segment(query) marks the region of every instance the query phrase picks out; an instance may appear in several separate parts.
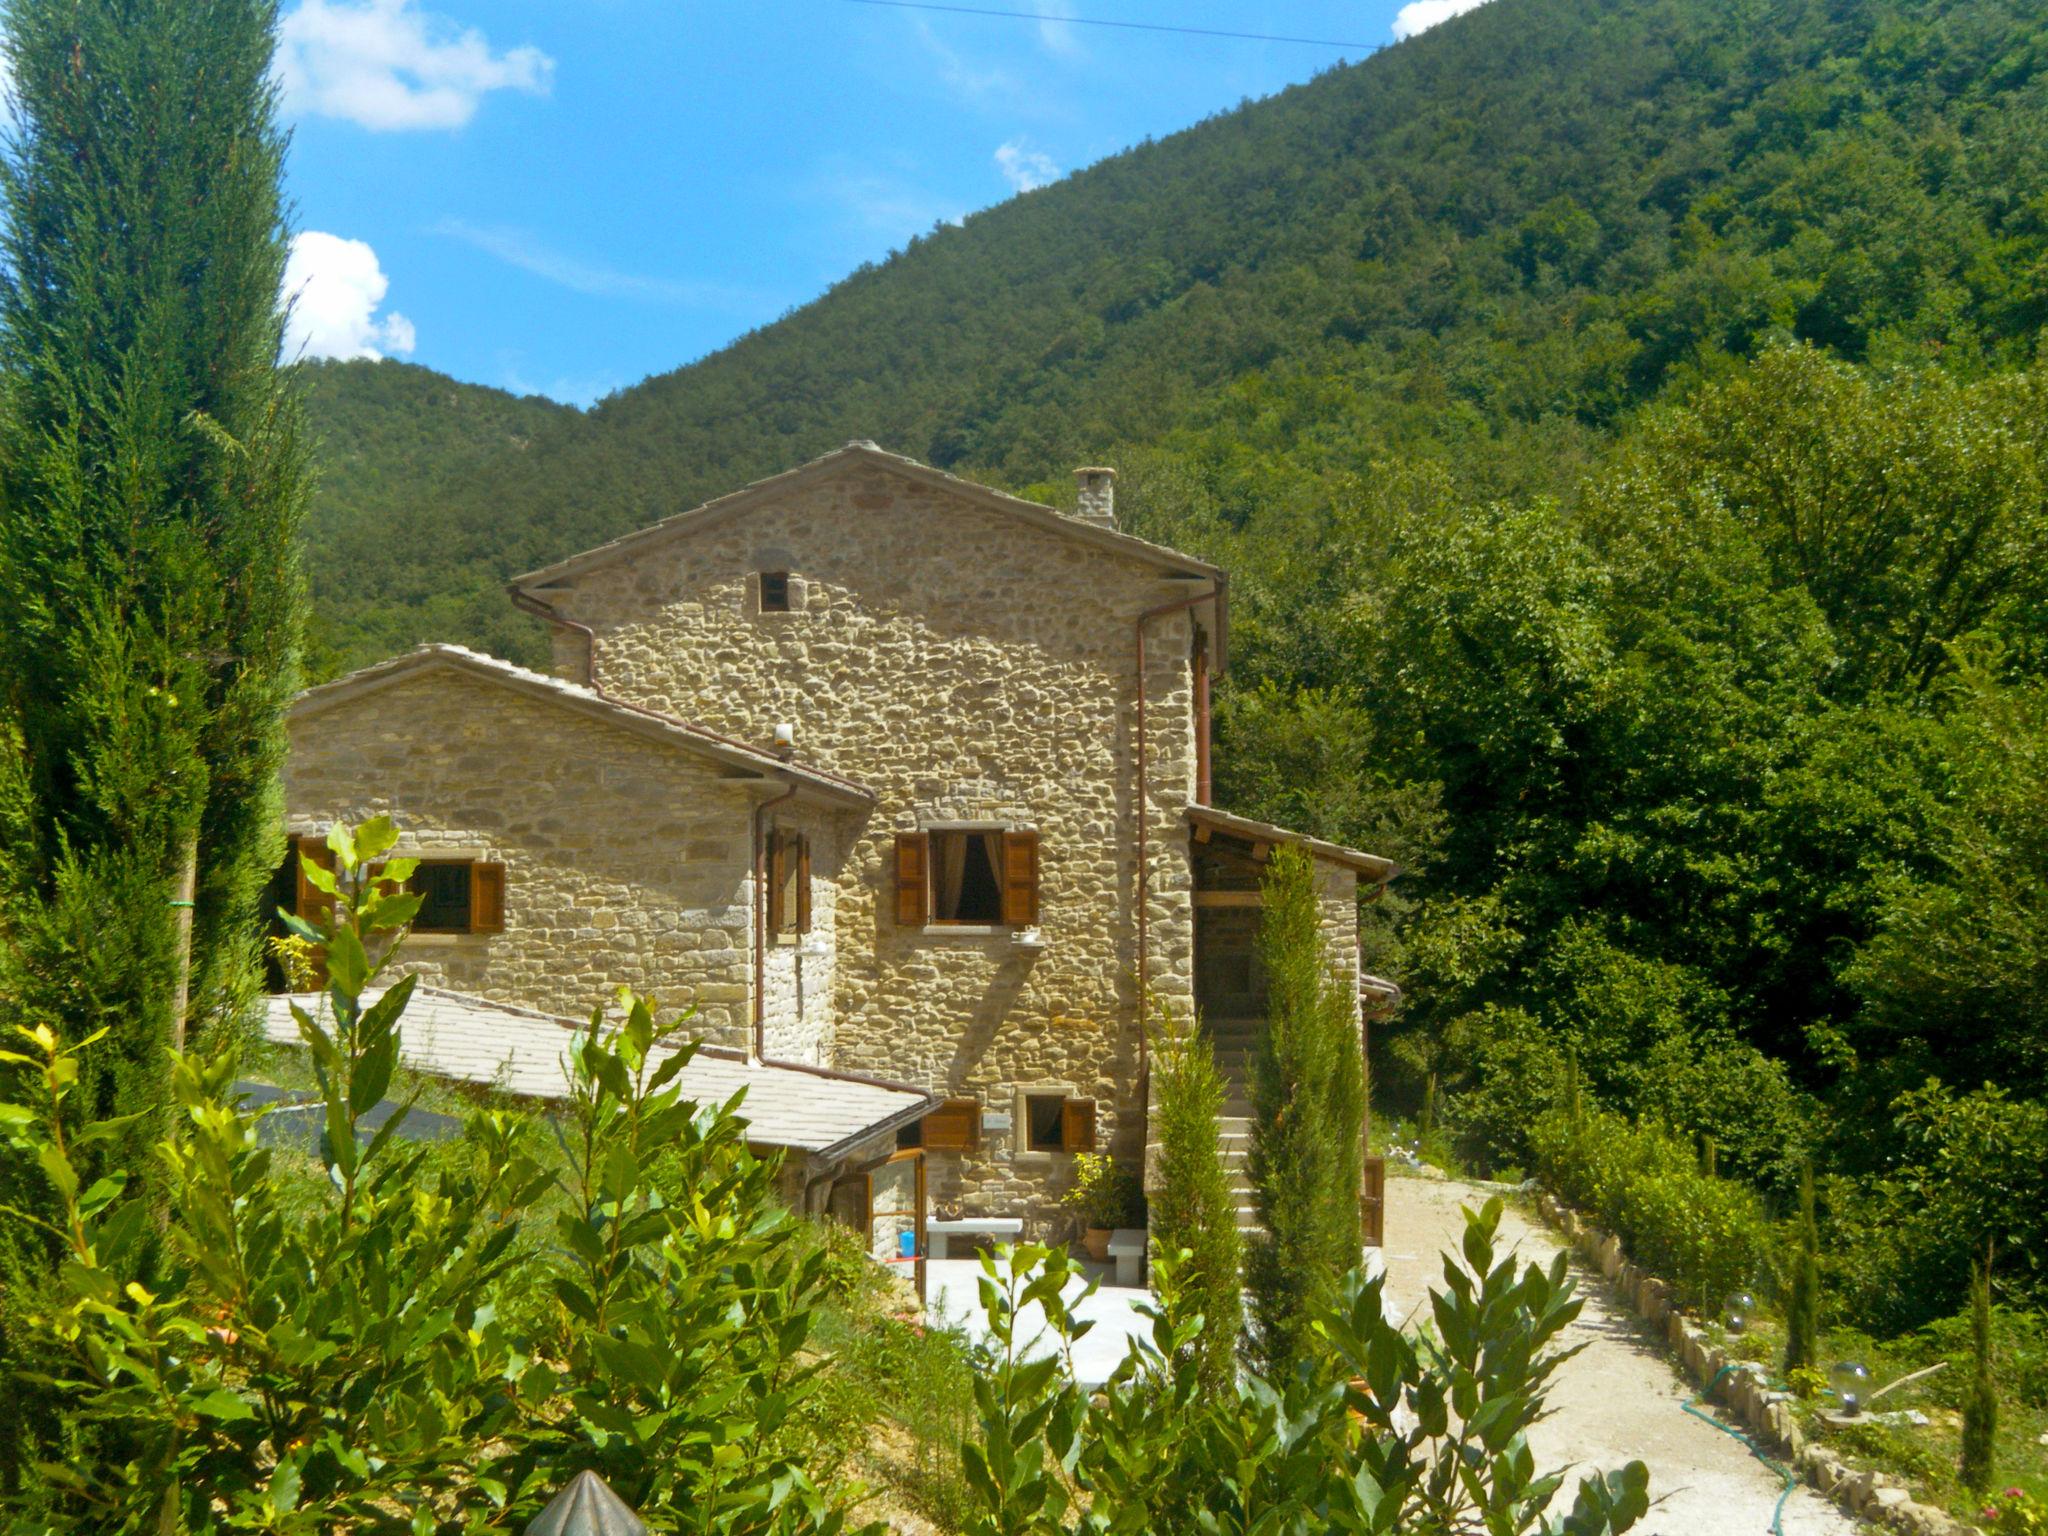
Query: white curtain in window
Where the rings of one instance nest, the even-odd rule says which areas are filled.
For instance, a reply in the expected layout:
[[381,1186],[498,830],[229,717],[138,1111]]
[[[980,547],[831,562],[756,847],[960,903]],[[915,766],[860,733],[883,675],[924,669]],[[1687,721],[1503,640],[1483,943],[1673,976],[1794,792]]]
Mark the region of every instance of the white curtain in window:
[[990,829],[980,834],[992,882],[997,892],[995,915],[1000,918],[1002,907],[1001,894],[1004,882],[1003,863],[1003,832],[999,829]]

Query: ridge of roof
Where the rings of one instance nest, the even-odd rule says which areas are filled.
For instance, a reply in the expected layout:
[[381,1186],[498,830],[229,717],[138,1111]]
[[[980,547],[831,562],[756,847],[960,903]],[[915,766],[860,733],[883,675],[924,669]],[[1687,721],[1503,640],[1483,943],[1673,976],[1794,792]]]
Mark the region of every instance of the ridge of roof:
[[1351,868],[1383,885],[1402,873],[1401,866],[1393,860],[1202,804],[1188,804],[1184,815],[1191,822],[1233,835],[1268,842],[1286,843],[1302,847],[1316,857]]
[[1222,581],[1226,575],[1218,566],[1128,533],[1081,521],[1052,507],[988,487],[884,449],[867,440],[856,440],[793,468],[762,479],[547,566],[510,579],[512,589],[547,585],[612,563],[641,548],[738,514],[780,491],[851,462],[866,462],[924,484],[937,486],[990,509],[1020,517],[1036,525],[1086,543],[1178,572]]
[[428,667],[447,668],[579,711],[644,737],[728,764],[758,772],[765,779],[796,779],[826,797],[848,803],[873,804],[875,792],[856,781],[793,761],[720,735],[676,717],[615,699],[587,686],[552,677],[466,647],[444,643],[431,643],[302,691],[289,707],[293,715],[317,714],[380,690]]

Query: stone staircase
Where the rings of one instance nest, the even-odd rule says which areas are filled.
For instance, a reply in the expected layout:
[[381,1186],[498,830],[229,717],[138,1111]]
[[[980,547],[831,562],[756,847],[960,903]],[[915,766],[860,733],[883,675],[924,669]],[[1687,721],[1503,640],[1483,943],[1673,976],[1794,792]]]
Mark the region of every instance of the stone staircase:
[[1218,1069],[1225,1083],[1225,1100],[1218,1126],[1219,1140],[1236,1199],[1238,1228],[1245,1233],[1260,1230],[1247,1168],[1251,1130],[1250,1071],[1259,1031],[1264,1027],[1262,1018],[1250,1017],[1204,1020]]

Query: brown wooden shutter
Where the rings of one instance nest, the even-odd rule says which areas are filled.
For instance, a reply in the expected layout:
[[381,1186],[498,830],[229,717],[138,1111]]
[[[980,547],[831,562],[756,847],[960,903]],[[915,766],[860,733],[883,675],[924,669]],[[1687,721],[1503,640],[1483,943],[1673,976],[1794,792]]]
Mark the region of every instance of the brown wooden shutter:
[[1364,1246],[1379,1247],[1384,1245],[1385,1189],[1385,1158],[1371,1155],[1363,1160],[1361,1191],[1361,1237]]
[[1003,839],[1003,869],[1002,922],[1011,927],[1030,927],[1037,923],[1039,915],[1039,863],[1038,834],[1034,831],[1005,831]]
[[504,931],[506,877],[504,864],[495,862],[475,862],[470,865],[470,931],[474,933],[497,933]]
[[926,833],[897,834],[895,849],[897,920],[901,926],[922,928],[925,924],[929,910],[927,891],[929,838]]
[[923,1124],[923,1144],[926,1150],[956,1152],[971,1150],[980,1144],[981,1105],[978,1100],[968,1098],[949,1099],[925,1117]]
[[812,925],[812,876],[811,853],[808,834],[798,836],[796,843],[796,928],[799,933],[810,933]]
[[1071,1153],[1096,1150],[1096,1102],[1088,1099],[1067,1099],[1062,1106],[1062,1150]]
[[294,914],[303,920],[316,926],[326,923],[331,916],[332,898],[308,881],[300,862],[301,856],[308,858],[319,867],[332,873],[335,868],[335,856],[323,838],[309,835],[292,837],[293,870],[295,883]]
[[786,834],[776,831],[769,834],[767,856],[767,931],[771,934],[781,934],[787,927],[785,893],[787,881],[788,842]]

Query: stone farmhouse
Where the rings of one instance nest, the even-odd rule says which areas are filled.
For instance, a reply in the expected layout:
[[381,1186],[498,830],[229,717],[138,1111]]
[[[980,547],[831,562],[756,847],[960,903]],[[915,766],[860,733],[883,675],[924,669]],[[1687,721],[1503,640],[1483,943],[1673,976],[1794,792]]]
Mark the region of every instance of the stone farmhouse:
[[1056,1237],[1072,1227],[1057,1203],[1083,1150],[1139,1161],[1148,1148],[1147,1050],[1139,993],[1206,1022],[1229,1069],[1241,1073],[1264,1007],[1255,949],[1261,862],[1276,844],[1304,844],[1318,860],[1328,936],[1366,1017],[1393,993],[1358,969],[1357,903],[1398,873],[1390,861],[1229,814],[1209,804],[1209,681],[1228,661],[1228,580],[1221,569],[1117,530],[1111,470],[1082,469],[1079,513],[1069,516],[859,443],[510,582],[510,599],[552,631],[552,676],[451,646],[429,646],[307,691],[292,709],[286,795],[290,830],[312,847],[331,821],[392,814],[425,900],[404,958],[423,984],[417,1063],[545,1097],[558,1078],[563,1029],[623,982],[656,996],[707,1048],[690,1070],[719,1096],[743,1086],[756,1140],[785,1148],[790,1198],[868,1228],[877,1257],[894,1255],[930,1219]]

